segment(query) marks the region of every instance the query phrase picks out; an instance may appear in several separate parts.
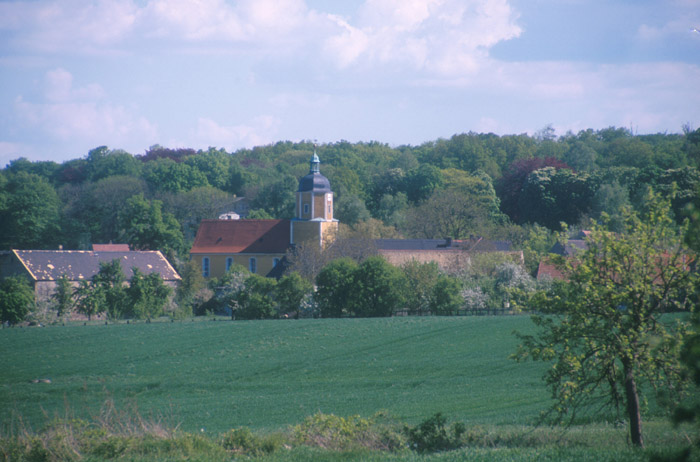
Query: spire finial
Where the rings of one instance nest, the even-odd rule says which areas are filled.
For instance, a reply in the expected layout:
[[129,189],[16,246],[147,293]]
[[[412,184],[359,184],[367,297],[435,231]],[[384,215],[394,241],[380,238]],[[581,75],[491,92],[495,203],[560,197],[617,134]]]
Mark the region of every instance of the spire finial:
[[316,143],[314,143],[314,151],[310,161],[310,169],[309,173],[320,173],[320,169],[319,164],[320,164],[320,160],[316,152]]

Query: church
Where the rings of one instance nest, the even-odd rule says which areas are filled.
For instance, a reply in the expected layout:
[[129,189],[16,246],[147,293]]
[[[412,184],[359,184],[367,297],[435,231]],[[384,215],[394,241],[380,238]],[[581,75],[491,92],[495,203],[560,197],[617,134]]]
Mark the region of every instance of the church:
[[328,179],[320,173],[320,161],[315,151],[310,161],[310,169],[308,174],[300,179],[296,196],[295,217],[290,220],[237,219],[227,220],[202,220],[190,252],[191,258],[200,266],[204,278],[219,278],[235,264],[243,266],[253,273],[270,277],[279,276],[281,268],[279,264],[289,249],[303,243],[317,243],[321,248],[334,238],[338,230],[338,221],[333,216],[333,193]]

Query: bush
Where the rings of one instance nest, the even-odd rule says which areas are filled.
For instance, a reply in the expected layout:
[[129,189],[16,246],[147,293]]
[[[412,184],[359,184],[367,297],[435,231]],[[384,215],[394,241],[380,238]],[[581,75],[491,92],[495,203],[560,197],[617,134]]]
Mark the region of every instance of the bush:
[[331,450],[341,451],[358,449],[395,450],[405,446],[405,439],[390,427],[377,424],[375,418],[365,419],[357,415],[346,418],[320,413],[305,418],[304,422],[292,428],[293,439],[295,443],[310,446]]
[[447,420],[440,413],[436,413],[435,415],[425,420],[418,427],[405,427],[405,432],[408,438],[409,447],[414,450],[422,453],[442,451],[455,449],[462,446],[462,437],[465,433],[467,428],[461,423],[456,423],[449,427],[446,427]]
[[233,429],[223,435],[221,445],[227,450],[242,454],[256,456],[267,454],[271,453],[282,447],[285,441],[282,435],[274,434],[263,437],[256,435],[247,427],[241,427],[243,428]]

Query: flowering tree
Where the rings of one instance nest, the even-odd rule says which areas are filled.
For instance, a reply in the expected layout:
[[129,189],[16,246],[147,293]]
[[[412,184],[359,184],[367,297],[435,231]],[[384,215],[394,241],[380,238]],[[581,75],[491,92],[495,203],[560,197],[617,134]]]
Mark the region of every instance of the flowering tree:
[[513,357],[518,360],[539,360],[553,363],[544,378],[554,397],[553,411],[561,419],[568,417],[570,422],[582,413],[599,411],[611,407],[619,413],[624,409],[628,420],[631,440],[637,446],[644,446],[640,400],[642,393],[639,383],[648,383],[658,390],[676,390],[682,381],[678,350],[685,326],[671,327],[660,319],[664,313],[677,310],[689,310],[693,304],[692,296],[698,273],[689,264],[696,256],[683,242],[687,227],[676,228],[670,213],[670,202],[652,194],[648,199],[646,214],[640,216],[626,209],[624,232],[617,234],[598,226],[594,227],[588,241],[588,249],[570,260],[561,262],[562,269],[569,279],[553,285],[552,290],[536,292],[529,300],[530,308],[544,314],[532,318],[540,331],[534,335],[518,335],[522,343]]

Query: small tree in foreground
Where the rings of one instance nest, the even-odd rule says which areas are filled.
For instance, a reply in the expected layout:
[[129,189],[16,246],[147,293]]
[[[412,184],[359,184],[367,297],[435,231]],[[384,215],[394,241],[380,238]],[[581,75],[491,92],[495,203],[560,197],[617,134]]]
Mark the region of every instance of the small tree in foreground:
[[522,343],[514,356],[517,360],[534,359],[553,363],[544,378],[554,397],[553,411],[561,419],[572,421],[580,414],[612,408],[620,414],[624,408],[628,419],[631,441],[636,446],[643,446],[641,406],[642,384],[648,384],[656,390],[678,391],[681,380],[679,362],[679,346],[684,326],[672,327],[660,317],[663,313],[673,310],[686,310],[692,307],[690,297],[697,274],[687,264],[695,257],[683,242],[685,228],[676,229],[670,214],[670,203],[651,195],[645,215],[638,216],[627,209],[624,213],[624,233],[617,234],[595,226],[588,240],[588,250],[561,264],[569,280],[555,284],[549,292],[536,292],[529,300],[529,308],[545,314],[532,317],[540,331],[535,335],[518,335]]
[[128,301],[130,305],[130,310],[136,318],[143,319],[149,319],[157,317],[161,315],[171,293],[173,290],[164,283],[159,273],[155,272],[145,275],[138,268],[134,267],[133,274],[126,292]]
[[34,293],[29,282],[26,278],[19,276],[12,276],[4,279],[0,282],[0,321],[12,324],[22,322],[29,313],[34,305]]
[[74,290],[68,277],[64,274],[56,280],[56,288],[51,298],[53,302],[57,317],[61,318],[63,316],[69,313],[72,309],[74,300],[73,297]]

